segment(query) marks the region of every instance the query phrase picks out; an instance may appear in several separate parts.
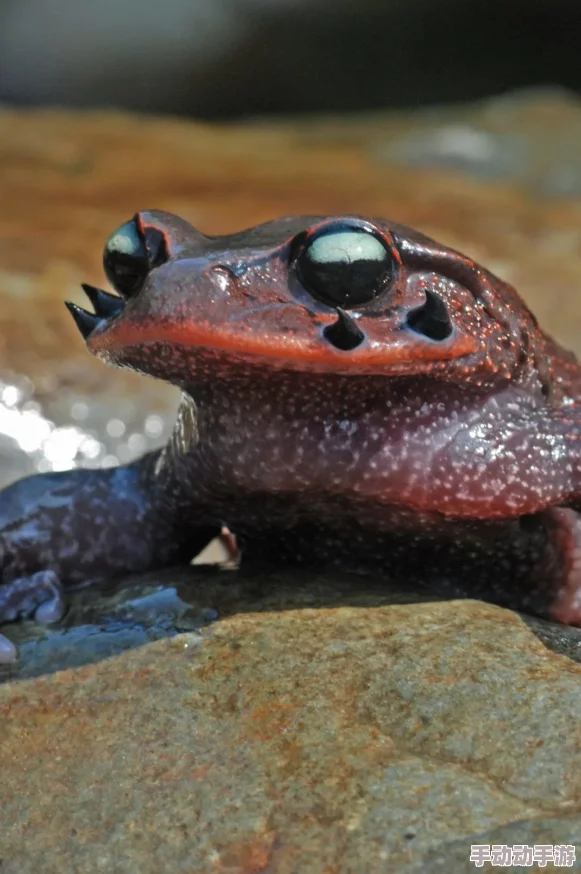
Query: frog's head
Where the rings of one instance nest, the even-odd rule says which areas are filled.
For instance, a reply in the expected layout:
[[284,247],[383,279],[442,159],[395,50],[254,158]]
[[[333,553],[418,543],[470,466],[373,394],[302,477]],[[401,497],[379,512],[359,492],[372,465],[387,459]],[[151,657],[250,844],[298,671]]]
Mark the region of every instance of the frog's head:
[[533,317],[514,291],[470,260],[405,227],[357,216],[284,218],[226,237],[206,237],[176,215],[146,210],[116,230],[105,244],[104,269],[119,297],[85,285],[95,313],[67,304],[90,350],[103,359],[180,384],[248,372],[265,374],[277,371],[381,376],[430,375],[456,382],[492,382],[512,376],[527,358],[528,340],[536,328]]

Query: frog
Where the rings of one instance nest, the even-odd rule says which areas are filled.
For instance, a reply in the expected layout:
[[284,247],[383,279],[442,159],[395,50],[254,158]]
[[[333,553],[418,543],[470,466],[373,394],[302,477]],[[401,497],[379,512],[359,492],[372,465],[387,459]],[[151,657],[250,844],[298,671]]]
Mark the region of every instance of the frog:
[[[103,266],[112,292],[84,284],[91,308],[66,304],[89,351],[103,361],[178,386],[183,399],[168,443],[123,466],[39,473],[8,486],[0,494],[0,623],[31,617],[45,623],[58,621],[66,611],[68,592],[76,585],[187,564],[215,537],[226,532],[249,567],[261,562],[364,571],[388,583],[399,575],[440,591],[444,596],[479,598],[569,625],[581,626],[581,368],[576,358],[546,333],[516,290],[465,255],[401,224],[355,214],[284,217],[224,236],[205,235],[180,216],[157,210],[142,210],[115,230],[104,245]],[[18,654],[6,633],[0,637],[0,661],[9,662]]]

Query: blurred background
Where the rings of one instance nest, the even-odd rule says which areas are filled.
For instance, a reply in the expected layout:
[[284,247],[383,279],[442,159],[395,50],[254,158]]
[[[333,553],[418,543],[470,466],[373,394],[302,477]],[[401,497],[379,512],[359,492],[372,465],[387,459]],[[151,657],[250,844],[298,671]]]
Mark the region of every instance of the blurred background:
[[578,91],[581,87],[578,47],[581,41],[581,11],[577,0],[300,0],[118,0],[99,0],[98,4],[72,0],[0,0],[0,101],[23,105],[108,106],[207,118],[236,117],[252,114],[361,110],[431,104],[473,99],[519,87],[558,85]]

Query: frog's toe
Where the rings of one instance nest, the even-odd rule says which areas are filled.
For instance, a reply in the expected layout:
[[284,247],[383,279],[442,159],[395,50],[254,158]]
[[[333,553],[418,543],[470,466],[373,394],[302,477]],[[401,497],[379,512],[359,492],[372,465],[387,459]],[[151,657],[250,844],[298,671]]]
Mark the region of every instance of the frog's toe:
[[14,662],[18,657],[18,652],[16,646],[6,637],[2,634],[0,634],[0,664],[8,664]]
[[45,592],[50,592],[50,596],[37,607],[34,613],[34,618],[38,623],[49,624],[59,621],[63,616],[66,609],[66,605],[62,586],[56,574],[52,571],[44,571],[39,573],[44,575],[43,580],[41,583]]
[[[33,618],[40,623],[50,623],[58,621],[64,613],[66,608],[62,584],[53,570],[43,570],[26,577],[22,577],[0,585],[0,622],[8,622],[23,618]],[[0,664],[11,663],[18,658],[17,648],[6,636],[0,633]]]
[[33,618],[37,621],[44,623],[51,623],[59,620],[65,612],[65,604],[63,588],[58,575],[52,570],[41,570],[26,577],[22,577],[0,585],[0,622],[12,621],[21,618]]
[[228,527],[222,526],[219,539],[226,552],[226,556],[225,560],[222,564],[227,567],[236,567],[240,564],[241,556],[241,552],[238,545],[238,541],[236,535],[232,533]]

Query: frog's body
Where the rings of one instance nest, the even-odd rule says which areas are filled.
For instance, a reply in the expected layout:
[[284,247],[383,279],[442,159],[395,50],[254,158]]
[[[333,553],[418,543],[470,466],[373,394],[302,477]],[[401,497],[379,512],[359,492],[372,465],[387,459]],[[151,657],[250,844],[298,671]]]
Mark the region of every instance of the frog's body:
[[[31,614],[48,621],[63,613],[63,587],[78,581],[189,561],[225,524],[237,534],[246,561],[255,556],[400,570],[454,592],[470,592],[581,625],[581,450],[581,369],[573,356],[544,334],[516,292],[468,259],[408,229],[359,217],[282,219],[226,238],[207,238],[173,215],[144,211],[112,235],[105,250],[105,269],[122,298],[87,287],[96,315],[69,305],[90,350],[104,359],[180,385],[185,395],[174,434],[167,447],[125,468],[40,475],[13,485],[0,496],[0,542],[3,558],[0,621]],[[0,637],[0,658],[14,658],[13,645]]]

